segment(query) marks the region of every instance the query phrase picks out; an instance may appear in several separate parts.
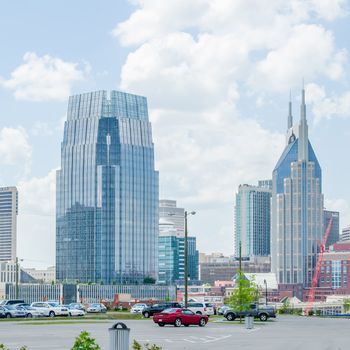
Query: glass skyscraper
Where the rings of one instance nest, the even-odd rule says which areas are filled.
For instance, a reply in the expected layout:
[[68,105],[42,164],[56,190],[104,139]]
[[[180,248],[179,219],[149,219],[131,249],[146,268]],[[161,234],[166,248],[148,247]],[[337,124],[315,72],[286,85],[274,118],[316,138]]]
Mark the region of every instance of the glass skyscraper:
[[148,117],[147,101],[145,97],[114,91],[108,95],[106,91],[97,91],[69,97],[67,119],[65,123],[63,141],[61,147],[61,169],[57,171],[56,198],[56,266],[57,280],[68,281],[114,283],[142,283],[145,277],[157,278],[158,220],[158,174],[154,165],[154,150],[150,123]]
[[256,256],[266,256],[270,255],[270,220],[271,180],[266,180],[264,181],[259,181],[259,186],[253,186],[245,184],[239,186],[238,192],[236,194],[235,217],[235,234],[234,238],[235,244],[235,256],[239,258],[239,246],[241,241],[241,251],[242,257],[248,258],[252,258]]
[[323,238],[323,202],[321,168],[308,137],[308,127],[306,117],[305,92],[303,88],[302,92],[301,113],[299,125],[293,126],[291,103],[289,103],[289,109],[287,139],[287,144],[273,172],[273,183],[271,207],[272,212],[271,219],[271,258],[272,270],[276,275],[279,284],[299,284],[309,288],[313,275],[320,243]]

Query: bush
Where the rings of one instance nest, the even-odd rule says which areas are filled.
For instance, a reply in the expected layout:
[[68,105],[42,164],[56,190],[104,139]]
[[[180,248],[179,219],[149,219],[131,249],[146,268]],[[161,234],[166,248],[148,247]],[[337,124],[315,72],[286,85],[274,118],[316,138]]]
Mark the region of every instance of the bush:
[[[144,349],[147,350],[162,350],[162,347],[155,345],[157,344],[150,345],[147,343],[145,344],[144,345]],[[133,342],[132,349],[135,350],[142,350],[142,345],[135,340]]]
[[77,337],[73,346],[71,349],[72,350],[100,350],[100,346],[99,345],[95,343],[95,339],[90,337],[90,335],[88,332],[84,331],[82,331],[78,337]]

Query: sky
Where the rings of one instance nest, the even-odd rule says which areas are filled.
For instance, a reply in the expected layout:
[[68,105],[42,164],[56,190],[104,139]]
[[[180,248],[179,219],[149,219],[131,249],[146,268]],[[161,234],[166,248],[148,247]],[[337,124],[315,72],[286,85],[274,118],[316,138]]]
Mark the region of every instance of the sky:
[[196,236],[199,250],[207,253],[220,251],[227,255],[233,253],[234,211],[235,194],[240,183],[256,184],[258,180],[271,178],[272,171],[285,146],[289,93],[292,95],[294,123],[299,121],[300,90],[304,78],[310,138],[323,170],[323,189],[326,209],[341,211],[341,228],[350,224],[350,197],[348,152],[350,148],[350,131],[349,0],[176,0],[52,1],[36,0],[28,2],[15,0],[2,4],[0,15],[0,42],[3,46],[0,62],[0,186],[16,185],[19,189],[18,256],[26,267],[46,267],[55,263],[55,172],[60,166],[60,146],[69,95],[90,91],[114,89],[147,96],[155,146],[156,167],[160,173],[160,198],[177,200],[178,205],[198,213],[189,219],[189,233]]

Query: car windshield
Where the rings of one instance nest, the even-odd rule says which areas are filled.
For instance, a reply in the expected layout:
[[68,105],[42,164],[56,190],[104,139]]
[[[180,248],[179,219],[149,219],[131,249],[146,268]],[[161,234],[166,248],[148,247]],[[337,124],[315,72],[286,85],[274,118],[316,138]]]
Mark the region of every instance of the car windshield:
[[16,308],[14,306],[10,305],[5,305],[5,308],[9,310],[15,310]]
[[209,303],[204,304],[207,306],[205,307],[213,307],[213,305]]
[[167,313],[168,314],[176,312],[177,309],[173,308],[170,308],[163,310],[162,313]]
[[100,304],[91,304],[90,307],[101,307]]
[[51,302],[47,304],[51,305],[50,306],[54,307],[58,307],[61,306],[57,303]]

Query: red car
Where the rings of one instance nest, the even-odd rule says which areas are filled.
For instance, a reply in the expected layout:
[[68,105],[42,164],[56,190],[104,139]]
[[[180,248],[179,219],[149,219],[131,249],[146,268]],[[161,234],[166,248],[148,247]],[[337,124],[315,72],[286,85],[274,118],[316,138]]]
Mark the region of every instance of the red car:
[[197,325],[203,328],[207,324],[208,320],[208,315],[195,314],[191,310],[183,308],[171,308],[162,311],[161,313],[157,313],[153,315],[153,321],[162,327],[166,324],[171,324],[175,326],[175,327],[179,327],[183,325],[187,327],[190,325]]

